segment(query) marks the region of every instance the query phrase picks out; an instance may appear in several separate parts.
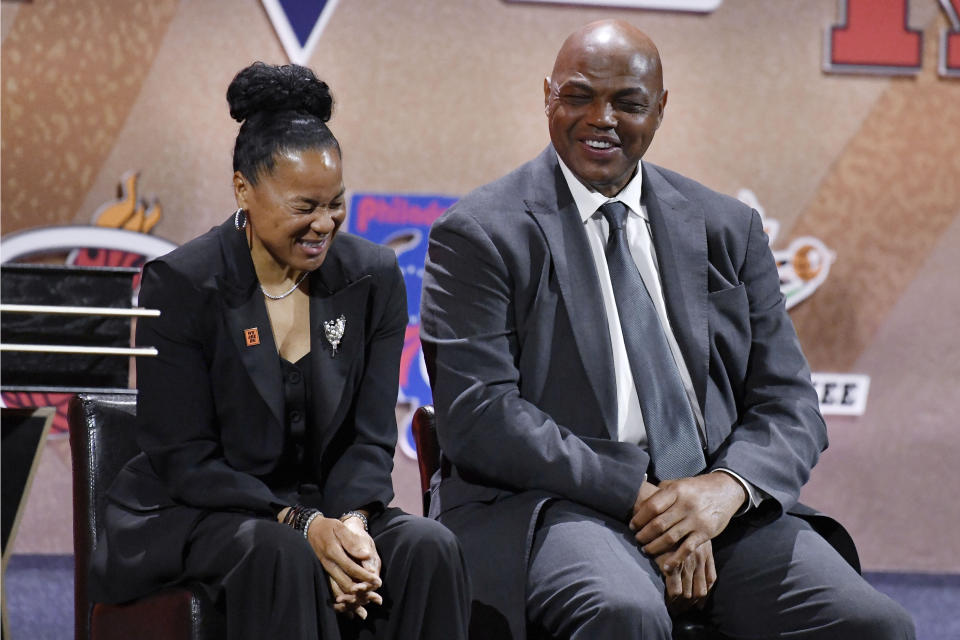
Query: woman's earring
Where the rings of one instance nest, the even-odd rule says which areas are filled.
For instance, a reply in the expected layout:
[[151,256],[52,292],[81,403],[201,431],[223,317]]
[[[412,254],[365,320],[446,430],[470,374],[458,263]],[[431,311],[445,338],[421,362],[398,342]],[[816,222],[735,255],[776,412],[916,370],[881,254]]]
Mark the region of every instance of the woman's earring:
[[239,231],[243,231],[247,224],[247,214],[242,208],[238,208],[235,213],[234,218],[235,228]]

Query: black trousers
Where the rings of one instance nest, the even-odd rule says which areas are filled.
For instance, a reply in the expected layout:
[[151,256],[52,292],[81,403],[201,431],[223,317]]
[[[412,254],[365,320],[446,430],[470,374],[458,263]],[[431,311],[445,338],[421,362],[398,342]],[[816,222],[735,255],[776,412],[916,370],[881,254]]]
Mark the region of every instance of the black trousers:
[[388,509],[370,520],[370,531],[382,561],[380,593],[384,600],[383,606],[369,605],[367,620],[351,619],[334,611],[327,576],[311,547],[299,532],[274,521],[229,513],[212,513],[204,517],[194,530],[185,560],[186,580],[198,580],[206,586],[214,602],[224,608],[229,639],[283,638],[287,640],[412,639],[465,640],[470,607],[470,593],[462,553],[453,534],[437,522],[405,513],[398,509]]

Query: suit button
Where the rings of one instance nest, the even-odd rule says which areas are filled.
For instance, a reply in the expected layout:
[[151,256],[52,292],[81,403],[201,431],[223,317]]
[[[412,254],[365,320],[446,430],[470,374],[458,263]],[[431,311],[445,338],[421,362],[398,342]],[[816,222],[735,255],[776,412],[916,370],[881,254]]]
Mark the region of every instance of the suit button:
[[291,422],[295,423],[300,422],[302,418],[302,414],[298,411],[294,410],[288,414],[288,418]]
[[292,371],[288,376],[288,381],[293,384],[298,384],[301,380],[301,374],[296,371]]

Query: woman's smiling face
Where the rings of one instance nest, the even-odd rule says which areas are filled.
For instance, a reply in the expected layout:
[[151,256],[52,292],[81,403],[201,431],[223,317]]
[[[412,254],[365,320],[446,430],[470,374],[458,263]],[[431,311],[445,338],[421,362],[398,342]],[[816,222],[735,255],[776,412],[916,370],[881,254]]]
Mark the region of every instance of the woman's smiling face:
[[335,146],[319,149],[287,150],[278,151],[272,170],[262,173],[254,186],[239,172],[234,174],[235,193],[239,206],[246,211],[252,232],[275,261],[280,265],[298,271],[313,271],[322,264],[332,242],[346,215],[340,153]]

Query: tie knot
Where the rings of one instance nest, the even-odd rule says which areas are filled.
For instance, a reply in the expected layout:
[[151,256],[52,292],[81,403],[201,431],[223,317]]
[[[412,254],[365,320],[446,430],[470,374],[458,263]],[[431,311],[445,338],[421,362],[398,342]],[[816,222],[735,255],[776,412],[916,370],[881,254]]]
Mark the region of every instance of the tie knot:
[[600,211],[605,218],[612,229],[621,229],[624,227],[629,211],[628,207],[620,201],[612,201],[606,203],[600,207]]

